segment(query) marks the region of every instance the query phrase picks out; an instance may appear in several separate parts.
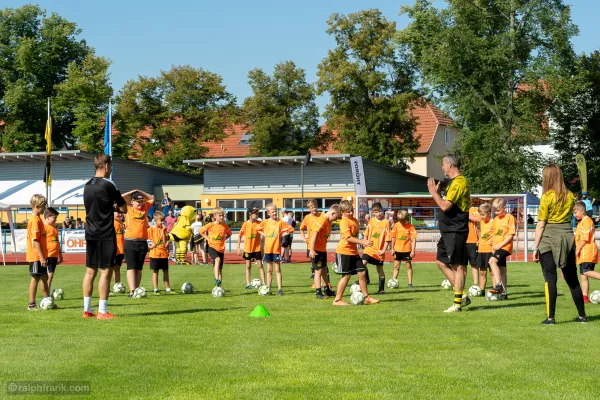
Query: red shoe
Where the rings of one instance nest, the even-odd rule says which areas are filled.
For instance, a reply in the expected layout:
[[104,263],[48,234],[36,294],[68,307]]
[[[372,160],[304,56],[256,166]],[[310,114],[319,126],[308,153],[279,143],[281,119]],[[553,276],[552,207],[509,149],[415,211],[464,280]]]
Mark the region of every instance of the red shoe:
[[368,296],[367,296],[365,300],[365,304],[375,304],[380,302],[379,300],[372,298],[374,297]]
[[588,296],[584,296],[584,303],[591,303]]
[[90,312],[84,311],[82,319],[83,318],[91,318],[97,316],[92,312]]
[[97,317],[98,320],[103,320],[114,319],[115,317],[112,313],[108,312],[104,313],[98,312]]

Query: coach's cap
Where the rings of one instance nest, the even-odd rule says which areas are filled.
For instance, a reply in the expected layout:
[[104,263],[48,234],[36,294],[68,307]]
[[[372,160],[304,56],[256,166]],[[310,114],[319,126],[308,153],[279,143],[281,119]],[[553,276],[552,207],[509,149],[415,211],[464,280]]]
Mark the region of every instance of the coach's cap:
[[258,214],[260,210],[260,208],[259,207],[255,207],[253,208],[249,208],[248,210],[249,214]]
[[133,193],[132,194],[132,200],[136,201],[145,200],[145,198],[141,192],[137,191]]

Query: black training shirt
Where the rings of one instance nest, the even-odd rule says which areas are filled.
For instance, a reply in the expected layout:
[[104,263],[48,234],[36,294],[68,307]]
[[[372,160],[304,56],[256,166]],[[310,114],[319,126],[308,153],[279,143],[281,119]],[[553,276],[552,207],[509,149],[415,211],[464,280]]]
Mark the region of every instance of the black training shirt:
[[86,217],[85,236],[86,240],[110,240],[116,238],[114,226],[114,204],[120,207],[126,204],[115,184],[111,180],[104,178],[94,177],[85,184],[83,197],[86,211]]

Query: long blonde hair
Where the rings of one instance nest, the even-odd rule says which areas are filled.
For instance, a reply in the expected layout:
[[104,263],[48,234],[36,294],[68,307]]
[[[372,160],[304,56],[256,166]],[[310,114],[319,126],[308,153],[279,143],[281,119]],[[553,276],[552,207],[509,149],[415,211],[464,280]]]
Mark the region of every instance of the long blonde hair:
[[542,175],[543,180],[542,187],[542,194],[543,194],[551,190],[553,190],[555,194],[555,198],[557,203],[561,204],[565,202],[567,198],[569,192],[566,187],[564,181],[563,175],[561,169],[555,164],[550,164],[543,168]]

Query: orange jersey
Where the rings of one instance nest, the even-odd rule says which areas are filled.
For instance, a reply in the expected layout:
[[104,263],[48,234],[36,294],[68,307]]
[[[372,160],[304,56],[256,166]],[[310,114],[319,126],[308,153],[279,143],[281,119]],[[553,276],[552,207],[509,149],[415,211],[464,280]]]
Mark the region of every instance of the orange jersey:
[[124,254],[124,229],[123,225],[120,221],[116,220],[114,220],[114,227],[116,235],[117,252],[117,256],[118,255]]
[[153,203],[146,201],[140,210],[136,209],[132,206],[127,207],[127,211],[125,224],[126,228],[125,233],[125,239],[135,239],[148,240],[148,225],[147,212],[151,207]]
[[307,246],[311,245],[310,244],[311,232],[314,221],[318,218],[322,216],[322,213],[319,212],[316,216],[312,214],[310,214],[306,215],[301,223],[300,227],[300,231],[307,230]]
[[586,263],[591,263],[596,264],[598,261],[598,248],[595,241],[595,229],[594,224],[591,218],[585,215],[577,225],[575,236],[576,244],[578,249],[581,242],[585,241],[586,243],[581,250],[576,260],[577,264]]
[[378,220],[377,218],[373,217],[369,222],[364,233],[365,238],[374,242],[371,246],[365,248],[364,253],[378,260],[384,260],[385,255],[379,255],[377,251],[386,250],[386,241],[390,240],[389,223],[387,219]]
[[412,242],[416,241],[417,235],[416,229],[412,224],[408,223],[404,225],[399,222],[397,222],[394,226],[391,233],[391,237],[394,244],[394,252],[402,252],[404,253],[412,251]]
[[245,221],[242,226],[239,233],[240,237],[244,237],[244,253],[253,253],[261,251],[261,241],[260,236],[257,230],[258,226],[261,223],[257,221]]
[[281,220],[274,221],[271,219],[266,219],[260,223],[257,229],[259,232],[263,232],[265,236],[264,249],[265,254],[281,254],[281,238],[282,234],[287,232],[292,233],[295,229]]
[[[478,233],[477,224],[471,221],[469,221],[469,231],[466,243],[477,243],[478,239]],[[480,217],[479,212],[477,207],[470,207],[469,210],[469,216],[475,216]]]
[[347,239],[352,237],[357,239],[359,234],[359,224],[357,219],[352,217],[353,218],[342,217],[340,221],[340,240],[336,249],[336,253],[346,255],[359,255],[357,244],[348,242]]
[[[515,235],[516,231],[516,221],[514,216],[507,213],[502,217],[496,216],[493,221],[494,221],[494,229],[493,244],[495,245],[500,243],[509,235]],[[512,254],[513,244],[512,239],[508,244],[505,245],[501,248]]]
[[212,222],[200,227],[200,233],[205,234],[208,238],[208,245],[212,248],[219,252],[224,252],[225,248],[225,241],[232,233],[228,225],[224,223],[223,224],[219,224]]
[[316,240],[314,246],[314,250],[320,252],[327,252],[327,244],[331,231],[331,224],[327,217],[323,213],[320,216],[314,219],[311,229],[313,233],[317,235]]
[[494,219],[490,219],[487,223],[482,219],[480,222],[480,236],[478,248],[478,253],[492,253],[492,245],[494,234]]
[[46,235],[47,251],[48,257],[58,258],[60,253],[60,242],[57,228],[54,225],[44,224],[45,231]]
[[46,231],[44,227],[44,224],[39,216],[32,215],[28,222],[27,231],[27,240],[26,257],[26,261],[29,262],[41,261],[40,256],[34,246],[34,242],[39,242],[41,247],[43,257],[46,258],[47,256],[47,246]]
[[156,227],[150,227],[148,230],[149,241],[150,239],[155,245],[150,251],[149,258],[168,258],[169,254],[167,246],[166,237],[166,232],[165,227],[160,228]]

